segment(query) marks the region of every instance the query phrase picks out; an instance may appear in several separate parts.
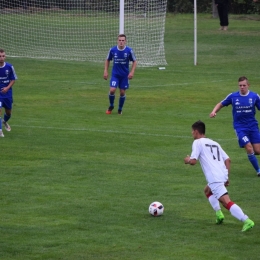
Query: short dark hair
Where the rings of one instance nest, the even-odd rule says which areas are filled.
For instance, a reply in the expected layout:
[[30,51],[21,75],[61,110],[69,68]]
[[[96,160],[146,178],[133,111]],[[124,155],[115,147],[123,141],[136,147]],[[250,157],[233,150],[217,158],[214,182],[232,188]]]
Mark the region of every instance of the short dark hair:
[[119,33],[118,38],[120,37],[124,37],[126,40],[126,35],[124,34],[120,34]]
[[248,81],[247,77],[243,76],[241,76],[240,78],[239,76],[238,82],[240,82],[246,80],[248,83]]
[[206,128],[205,123],[204,123],[200,120],[196,121],[192,126],[192,129],[195,130],[196,130],[201,134],[205,134],[206,130]]
[[1,53],[5,52],[3,48],[2,50],[0,47],[0,53]]

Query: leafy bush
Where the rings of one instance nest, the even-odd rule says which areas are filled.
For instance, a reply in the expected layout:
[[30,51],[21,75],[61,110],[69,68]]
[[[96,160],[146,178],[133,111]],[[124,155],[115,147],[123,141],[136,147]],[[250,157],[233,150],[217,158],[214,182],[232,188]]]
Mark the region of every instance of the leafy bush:
[[[260,1],[259,3],[255,3],[251,0],[230,0],[230,13],[237,14],[260,14]],[[167,6],[168,10],[168,12],[183,13],[193,13],[194,9],[194,0],[168,0]],[[197,0],[197,12],[200,13],[211,13],[212,11],[212,6],[213,2],[208,0]]]

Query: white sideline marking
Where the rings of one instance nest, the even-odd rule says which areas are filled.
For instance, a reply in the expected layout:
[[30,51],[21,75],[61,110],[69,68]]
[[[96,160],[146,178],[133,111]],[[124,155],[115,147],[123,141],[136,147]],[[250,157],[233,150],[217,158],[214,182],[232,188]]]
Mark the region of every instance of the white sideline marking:
[[[193,140],[191,135],[187,136],[183,135],[178,135],[160,134],[156,134],[140,132],[127,132],[123,131],[107,130],[94,129],[82,128],[69,128],[55,127],[37,126],[32,126],[16,125],[12,125],[12,126],[24,128],[29,128],[48,129],[60,130],[69,131],[81,131],[92,132],[111,133],[120,134],[139,135],[151,136],[162,137],[167,137],[176,138],[189,139]],[[236,140],[236,138],[218,139],[220,138],[212,138],[213,140],[226,141],[232,140]]]
[[[143,88],[153,88],[158,87],[177,86],[184,86],[200,84],[206,84],[204,83],[211,84],[209,83],[227,82],[226,80],[211,80],[209,81],[187,82],[174,83],[164,84],[158,84],[144,85],[143,86],[141,82],[133,82],[130,87],[133,88],[137,87],[142,89]],[[37,80],[38,83],[39,82],[48,82],[59,83],[59,86],[60,88],[65,87],[61,85],[63,84],[67,84],[70,86],[71,84],[76,85],[85,85],[85,87],[83,88],[91,89],[92,87],[96,88],[96,85],[101,86],[107,87],[108,86],[104,80],[100,78],[100,79],[97,80],[93,82],[94,81],[70,81],[50,80]],[[33,79],[32,79],[28,79],[27,81],[37,81]],[[255,77],[256,79],[260,78],[260,77]]]
[[[197,84],[203,84],[208,83],[208,84],[212,83],[216,83],[225,81],[227,80],[210,80],[212,81],[208,81],[188,82],[176,83],[164,84],[160,84],[142,85],[142,83],[135,82],[131,84],[131,88],[134,88],[138,86],[138,88],[152,88],[160,86],[160,87],[175,86],[185,86]],[[99,80],[94,81],[96,82],[84,81],[70,81],[50,80],[39,80],[36,82],[48,82],[59,83],[59,87],[63,88],[62,84],[66,84],[71,85],[71,84],[76,85],[84,85],[88,88],[92,86],[98,85],[103,86],[107,86],[106,82],[103,82],[105,81],[101,79]],[[26,80],[29,81],[35,81],[37,80],[31,79]]]
[[54,127],[36,126],[29,126],[17,125],[12,125],[12,126],[25,128],[29,128],[48,129],[60,130],[69,131],[83,131],[92,132],[111,133],[125,134],[138,135],[144,135],[162,137],[166,137],[185,138],[191,138],[191,136],[186,136],[170,135],[164,134],[166,135],[160,134],[152,134],[140,132],[127,132],[123,131],[107,130],[94,129],[80,128],[68,128]]

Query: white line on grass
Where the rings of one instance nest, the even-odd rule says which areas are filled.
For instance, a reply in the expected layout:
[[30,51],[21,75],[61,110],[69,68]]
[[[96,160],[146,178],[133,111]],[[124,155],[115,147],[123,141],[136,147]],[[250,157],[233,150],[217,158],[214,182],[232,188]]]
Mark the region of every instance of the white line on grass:
[[[216,83],[226,81],[224,80],[211,80],[210,82],[206,81],[194,82],[186,82],[178,83],[160,84],[142,85],[141,81],[140,83],[135,82],[131,87],[135,87],[138,86],[138,88],[154,88],[158,87],[177,86],[186,86],[190,85],[203,84],[208,83],[208,84],[212,83]],[[85,85],[86,89],[87,87],[88,89],[97,85],[103,86],[104,85],[104,81],[98,80],[94,82],[86,81],[87,82],[81,81],[70,81],[50,80],[37,80],[37,82],[40,82],[57,83],[58,81],[60,89],[61,88],[65,86],[62,86],[62,84],[66,84],[70,86],[72,85],[70,84],[77,85]],[[34,81],[36,80],[30,79],[26,81]]]
[[[29,128],[48,129],[56,130],[73,131],[82,131],[91,132],[110,133],[117,134],[140,135],[148,136],[163,137],[179,138],[186,139],[191,139],[192,141],[192,137],[190,136],[180,135],[160,134],[153,133],[135,132],[127,132],[123,131],[107,130],[94,129],[84,128],[67,128],[57,127],[35,126],[13,125],[12,126],[24,128]],[[225,141],[234,140],[237,138],[230,138],[224,139],[214,138],[214,140]]]
[[[166,84],[162,84],[156,85],[158,84],[145,85],[141,85],[139,86],[137,82],[136,82],[131,86],[134,87],[138,85],[138,88],[151,88],[158,87],[177,86],[186,86],[190,85],[203,84],[207,83],[208,84],[212,83],[225,82],[223,81],[228,82],[225,80],[210,80],[212,81],[208,81],[190,82],[174,83]],[[70,84],[77,85],[83,85],[87,86],[88,89],[89,87],[90,86],[94,86],[98,85],[103,86],[104,82],[103,80],[98,80],[94,82],[86,81],[69,81],[51,80],[37,80],[37,82],[52,82],[61,84],[65,84],[72,85]],[[35,81],[34,79],[30,79],[26,81]],[[142,84],[141,81],[139,84]],[[231,83],[231,84],[235,85],[232,83]],[[258,78],[257,76],[256,79]]]

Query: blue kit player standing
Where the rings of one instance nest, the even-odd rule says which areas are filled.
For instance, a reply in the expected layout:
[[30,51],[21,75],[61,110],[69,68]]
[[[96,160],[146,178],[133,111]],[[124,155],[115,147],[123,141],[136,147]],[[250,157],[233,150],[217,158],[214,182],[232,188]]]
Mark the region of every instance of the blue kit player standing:
[[260,171],[258,161],[255,155],[260,155],[260,136],[259,132],[258,121],[255,119],[256,109],[260,110],[260,96],[256,93],[249,91],[249,83],[247,78],[244,76],[238,79],[239,91],[230,94],[222,101],[216,105],[210,115],[211,118],[216,116],[216,114],[221,108],[225,106],[232,105],[233,121],[233,126],[237,135],[238,141],[240,147],[245,149],[247,153],[248,159],[256,171],[258,176],[260,177]]
[[[15,81],[17,78],[14,68],[10,63],[5,62],[6,55],[4,50],[0,48],[0,137],[4,137],[2,130],[2,123],[7,131],[11,131],[11,128],[7,122],[10,118],[11,116],[13,99],[12,96],[12,86],[14,85]],[[1,121],[2,107],[5,108],[5,112],[3,121],[2,119]]]
[[[129,80],[133,78],[135,70],[137,63],[135,55],[133,50],[128,46],[126,46],[126,35],[120,33],[117,40],[117,46],[112,47],[109,51],[105,64],[104,73],[103,77],[106,81],[108,78],[108,70],[111,60],[113,60],[112,76],[111,77],[110,82],[109,101],[110,105],[105,114],[111,114],[114,107],[115,93],[117,88],[120,88],[120,93],[118,110],[118,114],[122,114],[123,107],[126,97],[126,91],[129,87]],[[132,62],[131,71],[129,71],[129,63]]]

